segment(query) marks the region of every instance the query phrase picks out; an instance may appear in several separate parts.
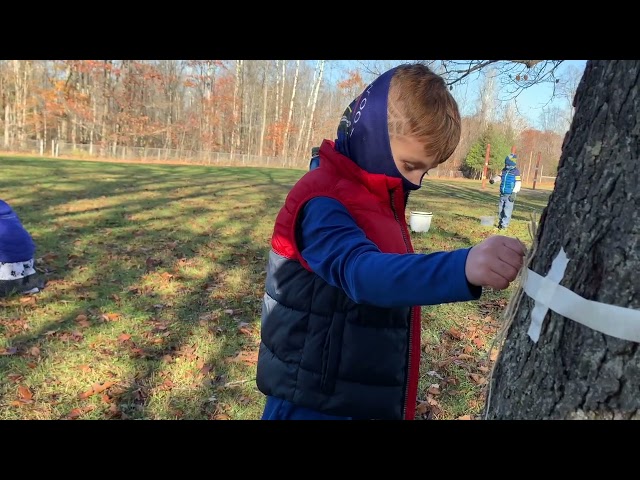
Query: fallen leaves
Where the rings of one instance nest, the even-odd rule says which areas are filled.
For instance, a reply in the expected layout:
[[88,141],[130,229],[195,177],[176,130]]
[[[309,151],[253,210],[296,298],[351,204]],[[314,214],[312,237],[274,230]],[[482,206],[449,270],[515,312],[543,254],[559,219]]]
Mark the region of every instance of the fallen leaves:
[[78,322],[79,326],[85,328],[91,326],[91,322],[90,322],[87,320],[82,320]]
[[96,408],[94,405],[87,405],[87,406],[79,408],[75,408],[70,411],[65,418],[69,420],[74,420],[82,416],[83,415],[92,411]]
[[433,384],[428,388],[427,392],[432,395],[440,395],[440,386],[437,384]]
[[80,399],[85,399],[91,396],[102,392],[106,390],[115,384],[115,382],[107,381],[102,384],[98,383],[93,384],[90,389],[78,395]]
[[59,256],[58,254],[50,253],[46,253],[38,260],[40,260],[46,263],[48,263],[58,258]]
[[453,327],[446,331],[448,335],[457,340],[462,340],[464,337],[463,333],[458,329]]
[[106,313],[101,316],[102,319],[108,322],[110,322],[117,321],[121,316],[120,314],[116,313]]
[[473,382],[477,384],[478,385],[483,385],[487,383],[487,379],[483,376],[478,374],[472,373],[470,373],[469,376]]
[[228,358],[226,361],[231,362],[240,362],[246,364],[244,365],[252,366],[256,365],[258,360],[259,351],[257,350],[242,350],[237,353],[236,356]]
[[416,416],[422,417],[426,419],[433,419],[439,417],[443,412],[442,408],[438,402],[432,394],[428,394],[426,400],[420,401],[416,407]]
[[33,394],[29,388],[23,385],[19,385],[21,386],[18,386],[18,393],[19,401],[23,402],[24,403],[30,403],[32,402]]

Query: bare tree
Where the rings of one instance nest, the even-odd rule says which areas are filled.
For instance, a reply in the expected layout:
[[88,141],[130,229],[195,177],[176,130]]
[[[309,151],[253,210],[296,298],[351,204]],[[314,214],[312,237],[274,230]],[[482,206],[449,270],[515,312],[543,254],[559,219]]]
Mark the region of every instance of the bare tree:
[[[313,112],[315,108],[317,100],[317,94],[322,78],[322,73],[324,66],[324,61],[320,59],[317,63],[312,84],[312,88],[309,91],[306,107],[301,114],[301,122],[294,152],[296,157],[300,157],[303,153],[301,151],[301,147],[304,147],[305,152],[308,147],[308,143],[309,133],[312,127],[313,117]],[[309,128],[307,129],[307,123],[309,123]]]
[[263,67],[262,88],[263,99],[262,97],[262,111],[261,128],[259,138],[258,156],[263,156],[263,150],[265,133],[267,125],[267,108],[268,90],[268,75],[269,63],[264,61]]
[[310,116],[309,121],[309,127],[307,131],[304,145],[306,150],[308,150],[310,146],[310,140],[313,130],[316,109],[317,105],[317,101],[320,88],[322,81],[325,62],[324,60],[321,60],[319,64],[319,69],[318,73],[314,87],[313,99],[312,103]]
[[291,126],[291,121],[293,113],[295,96],[296,96],[296,91],[299,73],[300,65],[300,60],[296,60],[296,66],[291,94],[287,121],[285,127],[283,145],[283,166],[286,164],[288,152],[288,148],[289,134]]
[[497,120],[497,107],[496,74],[495,68],[490,68],[484,78],[484,81],[481,87],[477,105],[477,115],[484,128],[490,123],[495,123]]
[[551,107],[544,108],[539,116],[539,120],[541,127],[544,131],[551,131],[563,135],[569,128],[571,120],[571,114],[569,109],[555,106],[549,106]]
[[233,99],[233,110],[232,115],[233,123],[230,150],[230,156],[233,158],[234,151],[236,150],[238,140],[240,119],[238,117],[238,111],[242,109],[240,106],[243,97],[238,95],[241,90],[243,73],[243,60],[236,60],[236,71],[234,88]]

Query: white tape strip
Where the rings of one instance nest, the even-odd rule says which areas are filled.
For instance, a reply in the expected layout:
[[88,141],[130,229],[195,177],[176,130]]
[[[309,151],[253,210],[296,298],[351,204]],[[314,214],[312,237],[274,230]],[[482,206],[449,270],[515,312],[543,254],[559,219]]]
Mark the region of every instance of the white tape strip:
[[548,274],[545,278],[546,282],[536,286],[536,288],[532,288],[531,282],[536,282],[528,279],[537,274],[529,269],[527,272],[527,281],[524,287],[525,292],[531,297],[536,300],[531,315],[531,324],[527,333],[534,342],[538,342],[543,320],[548,310],[552,296],[563,276],[569,260],[563,248],[554,259]]
[[535,302],[531,315],[531,322],[528,333],[533,341],[537,342],[539,337],[543,319],[549,309],[561,315],[602,333],[622,339],[640,343],[640,310],[615,306],[585,299],[559,284],[565,271],[568,259],[562,248],[554,260],[548,275],[544,277],[528,269],[524,290]]

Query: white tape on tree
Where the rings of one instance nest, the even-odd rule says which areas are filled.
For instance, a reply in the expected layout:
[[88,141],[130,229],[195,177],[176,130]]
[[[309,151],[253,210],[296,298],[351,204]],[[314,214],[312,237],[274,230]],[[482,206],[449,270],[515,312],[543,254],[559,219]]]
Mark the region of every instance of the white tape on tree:
[[549,308],[561,315],[602,333],[622,339],[640,343],[640,310],[611,305],[585,299],[565,287],[559,285],[569,260],[562,248],[559,253],[553,261],[548,275],[544,277],[528,269],[527,276],[523,289],[535,302],[531,315],[531,323],[527,333],[534,342],[538,341],[543,320]]
[[[535,279],[534,275],[539,276],[529,269],[527,270],[527,280],[524,287],[525,292],[536,301],[531,314],[531,324],[527,333],[534,342],[538,342],[543,320],[549,308],[552,297],[557,288],[559,283],[563,277],[567,265],[569,260],[563,248],[554,259],[548,274],[543,282]],[[528,280],[533,277],[533,280]]]

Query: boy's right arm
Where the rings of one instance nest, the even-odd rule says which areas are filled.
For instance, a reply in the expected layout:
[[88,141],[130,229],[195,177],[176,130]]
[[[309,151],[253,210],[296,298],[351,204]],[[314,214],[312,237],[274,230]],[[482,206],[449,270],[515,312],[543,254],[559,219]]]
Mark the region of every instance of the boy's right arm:
[[[437,304],[478,299],[482,292],[482,285],[501,289],[516,277],[521,261],[514,260],[516,253],[503,252],[504,248],[516,248],[512,243],[520,244],[518,240],[501,237],[491,237],[475,247],[428,254],[410,253],[404,254],[382,253],[357,224],[343,205],[336,200],[324,197],[311,199],[304,207],[300,220],[301,235],[299,248],[302,256],[312,270],[328,283],[343,290],[354,302],[386,307]],[[501,257],[514,264],[512,271],[503,266]]]

